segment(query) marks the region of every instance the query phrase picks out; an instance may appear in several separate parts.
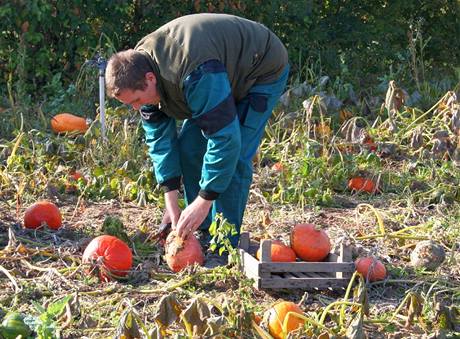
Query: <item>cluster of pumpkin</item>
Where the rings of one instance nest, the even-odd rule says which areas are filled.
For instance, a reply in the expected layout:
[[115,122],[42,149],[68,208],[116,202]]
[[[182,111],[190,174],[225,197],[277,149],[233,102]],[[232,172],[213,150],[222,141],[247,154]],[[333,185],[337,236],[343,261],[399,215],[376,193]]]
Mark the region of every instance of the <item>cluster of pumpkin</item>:
[[[101,235],[91,240],[85,249],[82,258],[82,263],[90,265],[90,272],[97,273],[102,281],[108,281],[125,277],[128,273],[132,266],[133,259],[131,249],[125,242],[114,236],[110,235]],[[204,260],[204,256],[199,242],[194,235],[190,235],[187,239],[183,240],[173,231],[167,236],[165,247],[165,256],[167,264],[174,272],[178,272],[188,266],[196,263],[202,265]],[[45,225],[50,229],[57,230],[62,226],[62,217],[59,209],[54,203],[47,200],[42,200],[33,204],[26,209],[23,222],[25,227],[31,229],[36,229]]]
[[[114,236],[108,235],[101,235],[91,240],[85,249],[82,258],[82,262],[91,266],[91,271],[97,271],[101,280],[106,281],[112,280],[112,278],[119,278],[127,275],[132,266],[132,251],[126,243]],[[34,203],[26,209],[24,216],[24,227],[31,229],[36,229],[45,225],[50,229],[57,230],[62,226],[62,216],[58,207],[54,203],[47,200],[43,200]]]
[[[278,240],[271,241],[271,261],[276,262],[292,262],[296,261],[297,257],[304,261],[311,262],[319,262],[325,260],[331,249],[331,244],[330,239],[326,232],[312,224],[297,224],[292,228],[290,236],[290,246],[285,245],[284,243]],[[356,259],[355,264],[357,271],[370,281],[374,281],[383,280],[386,275],[386,271],[385,267],[381,261],[373,257],[364,257]],[[261,253],[259,248],[256,254],[256,258],[260,260]]]
[[[274,262],[291,262],[296,261],[297,257],[305,261],[312,262],[323,261],[328,255],[331,249],[330,239],[325,231],[317,228],[312,224],[296,224],[291,231],[290,238],[291,247],[278,240],[271,241],[271,260]],[[273,306],[265,313],[264,318],[267,323],[270,334],[275,338],[285,338],[289,332],[293,331],[304,325],[305,322],[301,308],[295,303],[287,301],[281,301]],[[370,281],[374,281],[383,280],[386,275],[386,271],[385,267],[381,261],[373,257],[362,257],[355,261],[356,270]],[[286,317],[290,313],[287,323],[286,332],[284,332],[282,327]],[[256,252],[256,256],[260,261],[260,249]]]

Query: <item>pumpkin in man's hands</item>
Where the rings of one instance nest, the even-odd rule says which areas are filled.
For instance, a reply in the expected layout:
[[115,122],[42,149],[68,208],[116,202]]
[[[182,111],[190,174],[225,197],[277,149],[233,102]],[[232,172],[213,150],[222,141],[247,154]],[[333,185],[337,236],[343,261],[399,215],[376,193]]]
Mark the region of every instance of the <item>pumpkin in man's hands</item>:
[[171,270],[175,272],[179,272],[186,267],[196,263],[202,265],[204,261],[204,255],[200,244],[197,238],[193,234],[189,234],[186,239],[182,239],[178,236],[176,231],[171,231],[166,239],[165,248],[165,255],[166,261]]

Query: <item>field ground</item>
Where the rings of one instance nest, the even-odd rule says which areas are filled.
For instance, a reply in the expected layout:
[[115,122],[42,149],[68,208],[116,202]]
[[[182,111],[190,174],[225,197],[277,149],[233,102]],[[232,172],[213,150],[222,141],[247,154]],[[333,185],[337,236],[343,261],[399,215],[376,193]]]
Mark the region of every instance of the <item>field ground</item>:
[[[460,105],[453,90],[433,100],[435,104],[425,110],[404,105],[403,91],[391,81],[385,98],[371,98],[338,111],[327,105],[338,100],[326,92],[303,93],[304,84],[290,89],[291,103],[285,95],[281,107],[267,127],[255,165],[255,173],[242,230],[250,232],[252,240],[280,239],[289,244],[289,232],[296,223],[310,222],[323,227],[335,247],[343,242],[353,247],[353,259],[371,255],[383,261],[388,273],[384,281],[368,282],[356,274],[347,291],[255,290],[235,265],[213,268],[195,267],[174,275],[164,262],[162,248],[155,238],[161,219],[164,202],[152,176],[137,113],[121,107],[107,109],[108,143],[101,141],[100,127],[95,120],[83,136],[52,134],[47,125],[40,129],[18,130],[12,140],[3,140],[0,146],[0,303],[2,312],[13,310],[25,315],[25,321],[40,338],[79,338],[194,337],[214,337],[270,338],[265,320],[259,321],[269,307],[282,298],[300,304],[306,321],[304,336],[323,338],[375,338],[454,337],[459,335],[460,274],[460,145]],[[133,251],[134,265],[127,278],[115,282],[103,283],[82,264],[82,252],[91,239],[104,233],[115,235],[128,243]],[[57,231],[23,229],[24,210],[37,199],[50,199],[58,205],[63,216],[63,227]],[[428,239],[434,241],[445,253],[445,259],[432,270],[413,266],[410,256],[417,244]],[[348,180],[359,176],[371,180],[375,188],[368,193],[348,189]],[[108,217],[117,217],[122,223],[103,226]],[[82,179],[71,179],[76,169],[82,173]]]
[[[33,300],[47,304],[68,295],[73,295],[71,307],[56,321],[63,329],[63,336],[68,338],[87,337],[98,338],[115,333],[120,324],[120,317],[127,299],[146,324],[153,323],[154,308],[165,294],[173,294],[185,305],[194,297],[201,296],[209,300],[243,300],[248,304],[242,309],[235,305],[234,313],[243,312],[260,314],[278,299],[300,302],[306,312],[319,314],[329,304],[343,297],[345,291],[312,291],[292,290],[258,291],[251,288],[236,271],[237,267],[217,269],[210,277],[199,277],[206,268],[191,272],[193,280],[184,282],[188,274],[172,275],[162,260],[160,248],[151,247],[147,255],[137,255],[136,265],[127,282],[101,284],[94,278],[89,278],[79,266],[81,253],[93,234],[97,234],[106,216],[119,216],[130,235],[145,229],[144,239],[156,229],[161,219],[161,209],[151,204],[143,207],[114,200],[90,202],[73,195],[61,195],[59,202],[65,226],[57,232],[24,230],[21,226],[22,207],[18,215],[13,207],[3,202],[0,209],[2,234],[2,268],[8,270],[14,278],[2,279],[1,305],[11,304],[28,313],[34,313],[27,305]],[[433,273],[413,271],[409,263],[409,254],[417,242],[413,240],[393,239],[384,236],[366,240],[357,240],[361,236],[379,234],[376,216],[358,205],[362,203],[371,204],[382,214],[387,234],[401,229],[401,225],[394,221],[399,217],[405,217],[405,225],[416,225],[443,218],[449,206],[432,206],[410,209],[392,204],[389,195],[377,195],[370,200],[360,194],[342,196],[340,201],[351,208],[306,208],[269,204],[259,192],[256,177],[246,214],[243,230],[249,231],[253,239],[276,238],[289,242],[289,230],[297,222],[309,222],[323,226],[335,243],[344,241],[352,245],[354,257],[370,254],[377,255],[386,265],[389,275],[386,281],[368,284],[367,289],[370,313],[364,325],[365,332],[372,338],[387,337],[420,337],[435,332],[433,325],[418,321],[405,327],[408,309],[405,305],[393,320],[389,320],[407,293],[413,291],[422,296],[424,317],[432,319],[439,316],[434,308],[434,301],[450,307],[458,302],[460,289],[460,256],[458,251],[446,246],[447,258],[443,266]],[[235,319],[228,329],[249,338],[256,335]],[[435,231],[435,223],[423,236],[443,241],[442,229]],[[14,232],[14,237],[8,238],[8,227]],[[170,327],[173,332],[177,324]]]

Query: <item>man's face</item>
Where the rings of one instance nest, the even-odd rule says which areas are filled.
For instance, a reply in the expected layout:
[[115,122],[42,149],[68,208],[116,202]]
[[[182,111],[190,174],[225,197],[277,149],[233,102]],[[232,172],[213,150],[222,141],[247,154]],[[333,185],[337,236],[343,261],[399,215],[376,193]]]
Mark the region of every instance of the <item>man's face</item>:
[[157,105],[160,101],[160,97],[157,88],[156,83],[156,79],[155,75],[151,72],[145,74],[146,82],[147,87],[143,90],[134,90],[128,89],[122,90],[118,96],[116,96],[117,100],[127,105],[131,105],[135,110],[139,110],[141,106],[149,104]]

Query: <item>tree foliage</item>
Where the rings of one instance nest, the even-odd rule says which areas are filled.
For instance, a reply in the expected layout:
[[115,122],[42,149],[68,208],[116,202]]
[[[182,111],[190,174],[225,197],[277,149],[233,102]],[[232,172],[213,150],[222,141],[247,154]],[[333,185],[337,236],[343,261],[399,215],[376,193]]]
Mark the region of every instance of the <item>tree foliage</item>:
[[142,37],[175,17],[198,12],[219,12],[235,14],[264,23],[278,34],[288,47],[294,72],[300,72],[305,65],[315,65],[323,73],[333,76],[349,76],[352,80],[367,83],[388,72],[390,68],[395,71],[405,68],[408,80],[418,70],[418,77],[443,68],[448,72],[459,66],[460,50],[453,46],[460,46],[460,15],[459,2],[455,0],[437,0],[431,1],[409,0],[405,1],[369,0],[286,1],[280,0],[265,1],[259,0],[246,1],[238,0],[196,0],[192,1],[166,0],[151,1],[143,0],[99,0],[95,1],[13,0],[0,6],[0,80],[2,84],[0,94],[5,95],[5,91],[14,92],[19,96],[53,94],[57,84],[62,85],[74,81],[83,63],[99,51],[107,55],[114,51],[131,47]]

